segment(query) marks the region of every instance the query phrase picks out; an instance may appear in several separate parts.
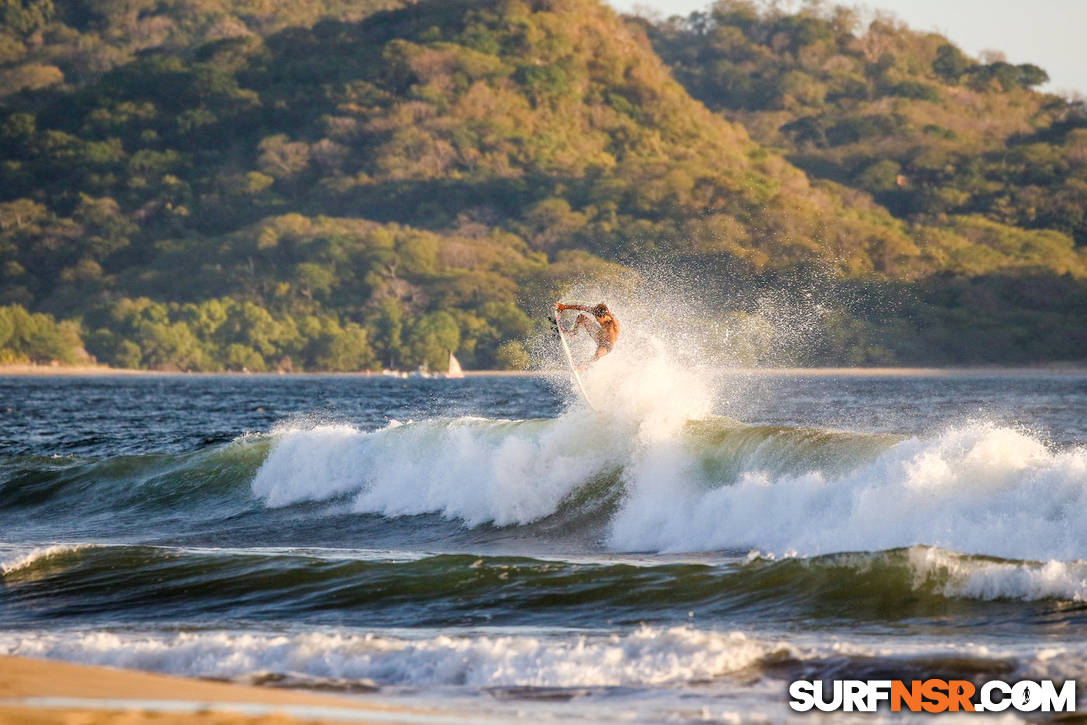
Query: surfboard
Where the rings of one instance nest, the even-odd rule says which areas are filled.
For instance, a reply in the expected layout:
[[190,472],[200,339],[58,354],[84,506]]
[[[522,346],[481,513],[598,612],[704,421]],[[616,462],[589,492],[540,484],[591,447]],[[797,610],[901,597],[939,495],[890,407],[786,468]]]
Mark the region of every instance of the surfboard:
[[597,410],[591,401],[585,389],[574,361],[565,335],[563,331],[560,312],[554,311],[554,317],[560,342],[577,388],[588,407],[594,411]]

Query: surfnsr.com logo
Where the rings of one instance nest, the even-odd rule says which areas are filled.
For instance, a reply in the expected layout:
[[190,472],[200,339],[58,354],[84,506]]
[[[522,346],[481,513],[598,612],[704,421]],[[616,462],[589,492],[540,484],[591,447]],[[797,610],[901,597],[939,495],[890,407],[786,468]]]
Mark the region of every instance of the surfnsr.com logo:
[[909,681],[895,680],[797,680],[789,685],[789,705],[794,711],[805,712],[815,709],[826,712],[874,712],[885,703],[892,712],[938,713],[951,712],[1000,712],[1010,709],[1021,712],[1074,712],[1076,701],[1076,680],[1067,680],[1059,687],[1051,680],[1007,682],[993,679],[978,686],[967,680],[926,679]]

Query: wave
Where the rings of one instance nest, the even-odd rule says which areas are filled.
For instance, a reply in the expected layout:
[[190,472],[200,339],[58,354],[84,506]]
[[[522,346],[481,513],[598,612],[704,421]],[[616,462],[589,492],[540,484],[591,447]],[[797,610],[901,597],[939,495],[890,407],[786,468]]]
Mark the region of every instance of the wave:
[[470,527],[491,524],[499,526],[526,525],[553,515],[573,499],[584,497],[585,489],[611,486],[618,497],[641,465],[676,466],[673,475],[690,474],[697,483],[711,487],[731,484],[748,468],[798,474],[816,466],[839,471],[876,453],[890,438],[771,426],[747,426],[722,416],[687,422],[674,436],[647,441],[640,425],[623,426],[620,422],[583,414],[570,414],[554,420],[506,421],[466,418],[391,425],[381,430],[368,432],[341,425],[276,430],[275,444],[252,482],[253,493],[272,507],[352,496],[352,511],[392,517],[433,513],[460,520]]
[[1081,602],[1087,601],[1087,561],[1013,562],[963,556],[932,547],[914,547],[908,551],[908,560],[917,580],[950,597],[962,597],[987,600],[1010,599],[1029,601],[1048,599]]
[[912,679],[943,678],[1071,678],[1082,672],[1087,656],[1081,644],[1055,644],[1040,652],[992,644],[983,647],[953,642],[896,643],[892,654],[879,639],[872,642],[844,637],[781,637],[681,626],[659,627],[641,625],[618,633],[534,630],[530,632],[468,631],[451,634],[422,630],[413,636],[326,628],[279,631],[33,631],[0,633],[0,653],[254,683],[353,690],[390,688],[393,692],[426,688],[457,688],[489,692],[498,698],[576,697],[592,689],[695,686],[703,693],[714,683],[727,686],[769,678],[766,695],[780,698],[781,687],[772,680],[839,678]]
[[915,438],[897,442],[872,459],[845,472],[832,472],[814,461],[805,472],[774,471],[762,466],[747,467],[732,485],[712,485],[690,471],[684,456],[662,467],[655,456],[629,474],[626,502],[611,524],[610,545],[616,548],[676,551],[748,546],[780,555],[812,556],[836,551],[879,550],[926,544],[963,552],[1021,559],[1087,559],[1087,449],[1054,452],[1028,433],[983,423],[953,428],[931,438]]
[[[0,575],[9,581],[26,572],[31,572],[35,575],[39,574],[47,564],[52,563],[63,564],[66,559],[71,559],[71,555],[88,548],[86,544],[59,544],[43,547],[33,547],[28,550],[24,547],[11,547],[5,554],[7,558],[0,560]],[[1,552],[10,547],[2,547]]]
[[789,645],[759,641],[738,632],[717,633],[681,628],[639,628],[625,635],[442,635],[414,638],[323,632],[284,634],[197,632],[133,634],[103,631],[86,633],[0,633],[0,653],[45,658],[204,677],[266,680],[269,673],[291,674],[304,684],[304,678],[400,686],[541,687],[595,687],[652,685],[705,680],[747,668],[766,658],[778,657],[790,651]]
[[[789,427],[748,425],[718,416],[649,424],[635,416],[597,415],[576,408],[556,419],[511,421],[467,417],[396,423],[368,432],[345,424],[283,425],[270,433],[189,454],[127,457],[96,461],[65,459],[7,459],[0,470],[0,515],[12,532],[52,526],[44,540],[139,532],[153,516],[157,530],[180,539],[198,528],[222,540],[275,545],[293,531],[299,542],[462,550],[465,544],[525,541],[524,551],[555,549],[628,552],[760,551],[770,555],[809,557],[845,551],[880,551],[922,545],[1013,560],[1068,561],[1087,559],[1087,448],[1053,449],[1029,432],[985,423],[955,426],[928,437],[907,438]],[[48,514],[26,516],[34,507]]]
[[345,425],[279,430],[275,445],[253,480],[253,493],[272,507],[353,494],[352,510],[392,517],[433,513],[457,519],[471,527],[486,524],[505,526],[531,523],[554,513],[564,499],[593,480],[616,474],[629,454],[628,446],[601,445],[600,436],[591,435],[592,422],[582,416],[554,420],[500,421],[472,418],[393,425],[375,432],[361,432]]
[[247,435],[227,444],[179,455],[162,454],[121,456],[100,460],[72,457],[12,457],[0,461],[0,512],[48,505],[63,515],[65,504],[78,503],[81,515],[107,510],[117,513],[129,509],[149,510],[200,506],[211,501],[220,506],[227,499],[249,499],[248,483],[269,451],[271,440],[268,436]]
[[[396,627],[407,621],[422,627],[512,625],[596,627],[643,622],[756,622],[797,618],[880,622],[942,616],[974,610],[1021,618],[1039,615],[1079,621],[1087,598],[1087,562],[1036,562],[999,560],[922,547],[879,552],[844,553],[803,559],[731,558],[715,563],[642,563],[625,559],[553,560],[503,556],[379,554],[346,550],[227,550],[137,546],[72,545],[52,547],[10,557],[0,576],[0,611],[8,622],[51,620],[134,622],[256,620]],[[1002,603],[1019,602],[1009,610]]]
[[648,438],[620,421],[570,414],[552,421],[500,422],[475,419],[424,422],[365,433],[347,427],[283,430],[253,481],[253,493],[271,506],[348,496],[353,511],[392,517],[432,513],[473,525],[522,526],[554,516],[587,489],[605,489],[601,538],[611,550],[672,552],[752,548],[777,555],[814,556],[838,551],[883,550],[925,544],[958,551],[1017,559],[1087,559],[1087,449],[1053,450],[1027,432],[981,423],[950,428],[932,437],[906,439],[794,428],[743,425],[722,417],[690,422],[671,435]]

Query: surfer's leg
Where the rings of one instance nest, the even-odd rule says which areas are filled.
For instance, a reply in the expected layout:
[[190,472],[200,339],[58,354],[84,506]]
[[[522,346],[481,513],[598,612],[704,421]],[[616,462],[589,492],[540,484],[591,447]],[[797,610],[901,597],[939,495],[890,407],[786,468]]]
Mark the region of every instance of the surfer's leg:
[[592,364],[610,352],[610,348],[603,346],[597,347],[597,349],[593,357],[587,362],[577,367],[577,371],[583,371],[589,367]]

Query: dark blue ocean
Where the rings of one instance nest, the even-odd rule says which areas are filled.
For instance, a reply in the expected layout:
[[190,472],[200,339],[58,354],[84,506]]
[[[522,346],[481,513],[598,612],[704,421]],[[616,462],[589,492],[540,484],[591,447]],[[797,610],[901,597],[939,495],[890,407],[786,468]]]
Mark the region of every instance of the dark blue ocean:
[[607,359],[585,376],[597,413],[584,406],[564,376],[476,377],[455,380],[352,376],[198,376],[0,377],[0,652],[278,686],[329,688],[354,696],[468,714],[480,722],[707,722],[787,719],[786,686],[792,679],[863,677],[1001,679],[1086,677],[1087,666],[1087,374],[1002,372],[908,375],[802,375],[645,369],[618,376]]

